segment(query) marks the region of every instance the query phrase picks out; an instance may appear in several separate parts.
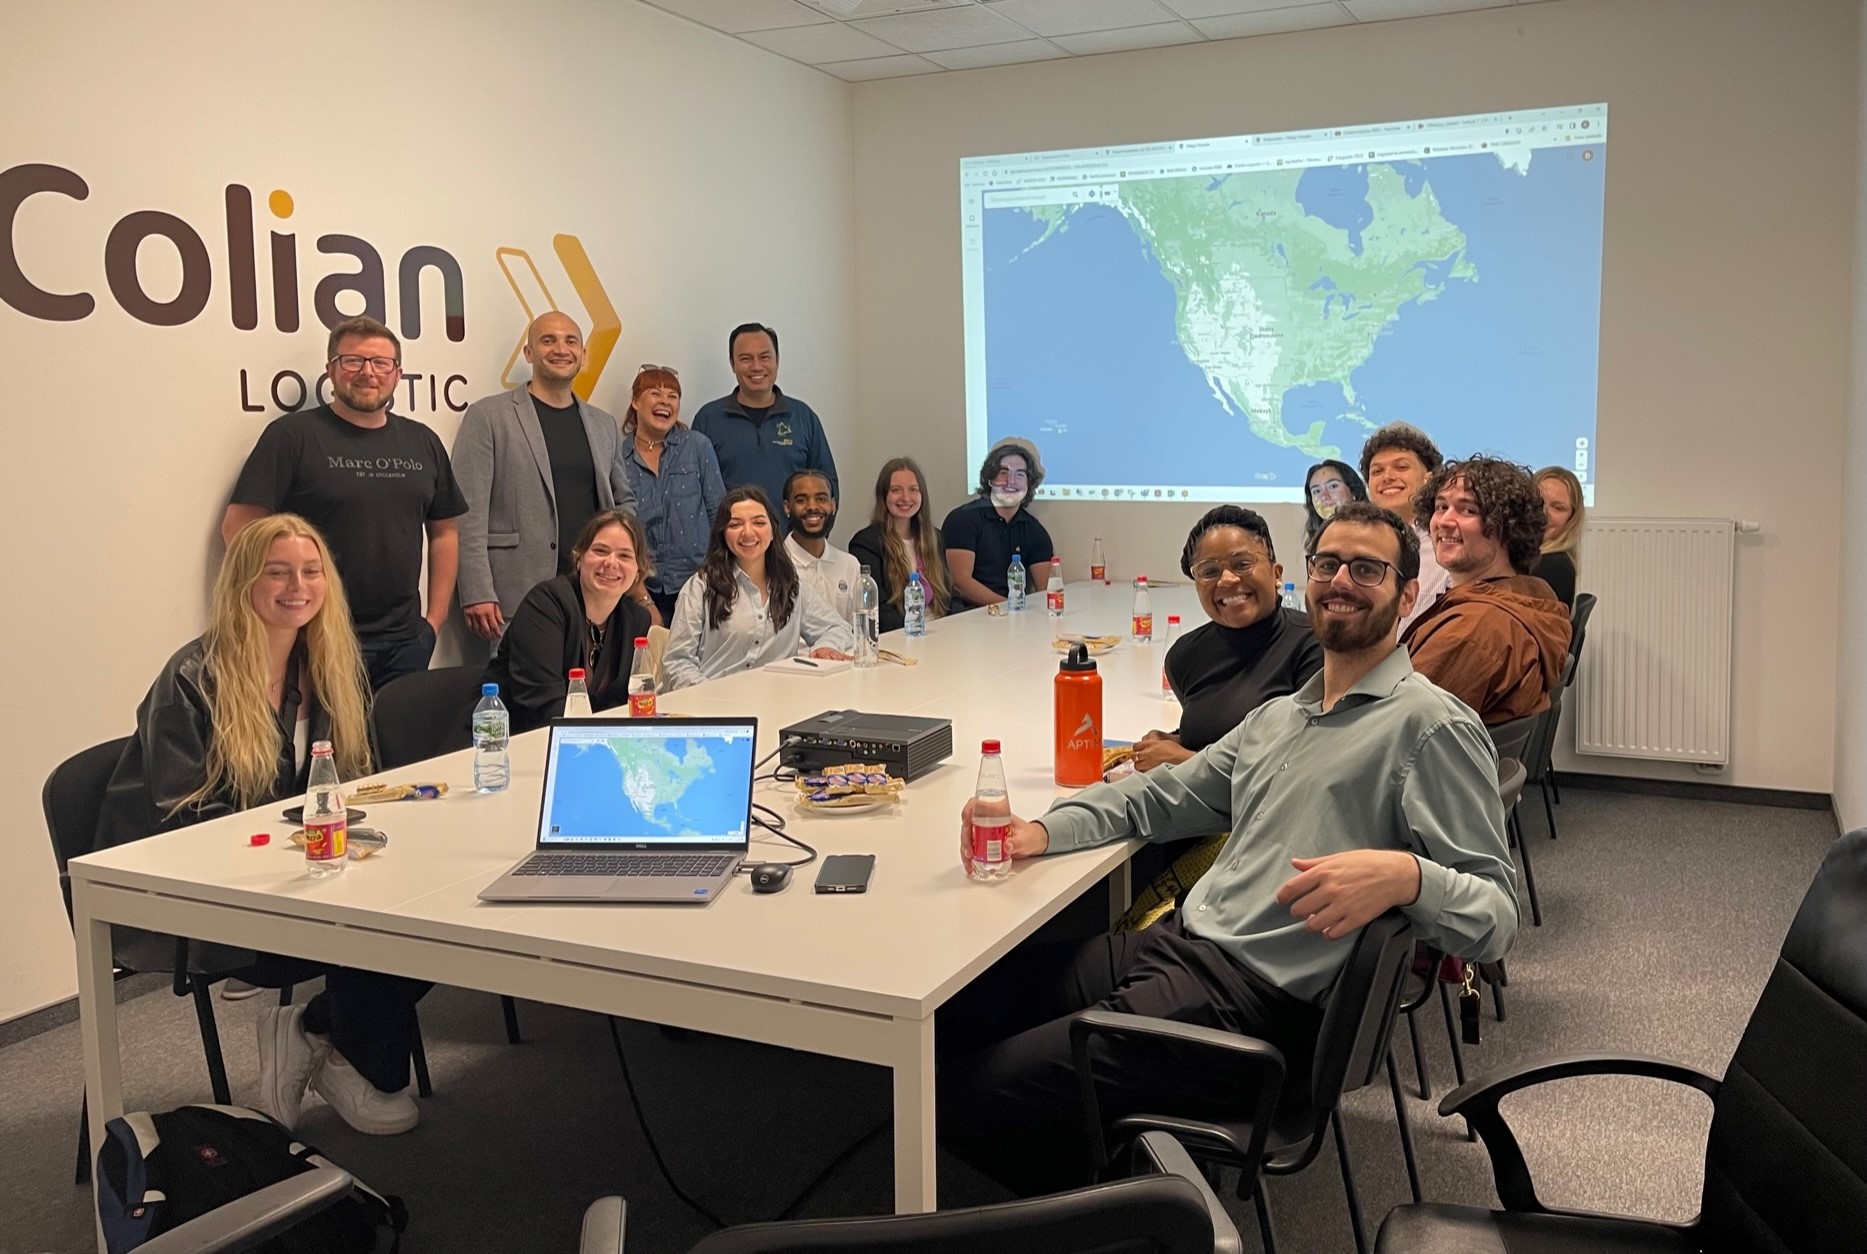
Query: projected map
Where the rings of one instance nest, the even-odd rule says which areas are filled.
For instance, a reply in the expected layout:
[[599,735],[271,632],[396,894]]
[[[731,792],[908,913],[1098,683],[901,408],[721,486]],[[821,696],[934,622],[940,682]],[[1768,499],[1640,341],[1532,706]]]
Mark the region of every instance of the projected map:
[[[1398,418],[1423,426],[1450,456],[1495,451],[1532,466],[1568,465],[1593,484],[1606,108],[1391,124],[1399,139],[1327,132],[1241,138],[1222,154],[1175,144],[1028,156],[1029,168],[965,170],[978,199],[976,234],[968,234],[968,394],[969,450],[976,461],[993,439],[1018,433],[1038,440],[1049,472],[1044,496],[1208,500],[1300,500],[1305,469],[1323,456],[1354,461],[1369,429]],[[1051,156],[1087,157],[1083,173],[1044,174]],[[1360,161],[1329,160],[1353,142]]]
[[751,736],[673,738],[615,735],[560,741],[548,805],[550,837],[560,840],[718,838],[744,832],[753,742]]

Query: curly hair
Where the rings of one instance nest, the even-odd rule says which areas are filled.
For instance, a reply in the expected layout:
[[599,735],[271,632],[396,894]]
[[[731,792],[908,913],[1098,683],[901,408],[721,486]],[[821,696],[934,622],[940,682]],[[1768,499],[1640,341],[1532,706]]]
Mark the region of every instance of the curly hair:
[[1339,523],[1383,527],[1393,532],[1397,540],[1399,561],[1395,565],[1402,582],[1418,579],[1420,559],[1420,541],[1414,528],[1392,511],[1370,501],[1354,501],[1340,508],[1308,542],[1307,554],[1312,557],[1329,527]]
[[1397,421],[1382,426],[1369,435],[1363,446],[1359,461],[1359,469],[1364,480],[1369,475],[1372,459],[1379,453],[1394,449],[1409,452],[1419,459],[1424,469],[1430,474],[1440,469],[1445,459],[1437,446],[1425,432],[1409,423]]
[[1265,519],[1255,511],[1235,505],[1220,505],[1211,509],[1198,520],[1189,532],[1181,555],[1180,568],[1188,578],[1192,578],[1192,565],[1198,545],[1207,532],[1220,527],[1236,527],[1261,540],[1269,561],[1275,563],[1276,557],[1269,526]]
[[977,491],[979,496],[989,498],[993,484],[1008,457],[1017,456],[1025,460],[1027,473],[1027,490],[1021,505],[1028,505],[1045,479],[1045,472],[1035,445],[1019,437],[1005,437],[992,447],[980,468]]
[[1414,499],[1416,518],[1431,520],[1436,497],[1452,485],[1462,483],[1476,499],[1484,535],[1503,543],[1513,570],[1524,574],[1534,566],[1540,554],[1547,516],[1541,494],[1528,468],[1500,458],[1478,455],[1459,461],[1447,462],[1432,474]]

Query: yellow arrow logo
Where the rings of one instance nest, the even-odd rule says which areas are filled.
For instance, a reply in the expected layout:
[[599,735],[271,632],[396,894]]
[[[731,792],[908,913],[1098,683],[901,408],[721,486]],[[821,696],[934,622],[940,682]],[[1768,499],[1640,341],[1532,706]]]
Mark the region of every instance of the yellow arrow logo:
[[[588,402],[620,338],[621,321],[579,238],[566,233],[553,236],[553,248],[591,322],[585,333],[586,363],[571,385],[576,395]],[[501,374],[502,387],[517,386],[512,374],[520,358],[530,324],[543,312],[561,310],[528,252],[522,249],[503,247],[496,249],[495,259],[525,314],[525,324]],[[523,269],[516,272],[508,260],[522,262]]]

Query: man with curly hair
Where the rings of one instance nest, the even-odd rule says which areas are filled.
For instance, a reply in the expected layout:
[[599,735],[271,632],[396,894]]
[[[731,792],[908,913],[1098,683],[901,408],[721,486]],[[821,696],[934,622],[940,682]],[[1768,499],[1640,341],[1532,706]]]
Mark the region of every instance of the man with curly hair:
[[1436,557],[1449,576],[1449,590],[1403,632],[1401,639],[1418,671],[1472,708],[1489,727],[1544,711],[1560,681],[1572,634],[1568,613],[1544,580],[1524,574],[1537,560],[1546,521],[1541,494],[1527,469],[1501,459],[1478,456],[1440,466],[1419,490],[1415,516],[1426,520]]

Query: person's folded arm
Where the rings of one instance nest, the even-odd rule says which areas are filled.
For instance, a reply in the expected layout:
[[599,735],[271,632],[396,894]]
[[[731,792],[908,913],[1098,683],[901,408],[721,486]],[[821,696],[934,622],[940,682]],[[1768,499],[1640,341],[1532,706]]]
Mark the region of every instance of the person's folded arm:
[[1232,775],[1241,731],[1236,729],[1183,763],[1129,776],[1117,782],[1093,785],[1056,803],[1039,819],[1049,834],[1048,853],[1091,847],[1134,835],[1158,843],[1231,830]]
[[705,626],[706,608],[702,576],[696,575],[684,585],[678,597],[672,621],[669,626],[670,636],[663,653],[661,683],[663,691],[672,691],[699,683],[703,678],[700,663],[701,636]]
[[1408,649],[1414,670],[1428,679],[1436,686],[1463,702],[1475,712],[1482,712],[1505,664],[1505,658],[1483,639],[1461,632],[1438,629],[1409,644]]
[[568,670],[580,660],[564,657],[567,623],[563,606],[554,598],[534,588],[515,611],[499,647],[505,655],[510,691],[504,695],[507,703],[521,717],[523,729],[541,726],[560,713],[568,690]]
[[1004,602],[1006,598],[977,580],[973,575],[977,554],[970,549],[948,548],[944,553],[954,592],[970,604],[981,607]]
[[1420,884],[1417,899],[1401,907],[1430,945],[1473,961],[1494,961],[1509,951],[1519,924],[1514,868],[1508,848],[1503,810],[1497,787],[1495,751],[1484,728],[1463,719],[1448,719],[1426,732],[1401,782],[1399,805],[1419,866]]
[[832,649],[848,655],[853,651],[855,642],[850,623],[840,618],[812,584],[800,581],[797,600],[794,610],[800,617],[800,645],[805,652],[820,648]]

